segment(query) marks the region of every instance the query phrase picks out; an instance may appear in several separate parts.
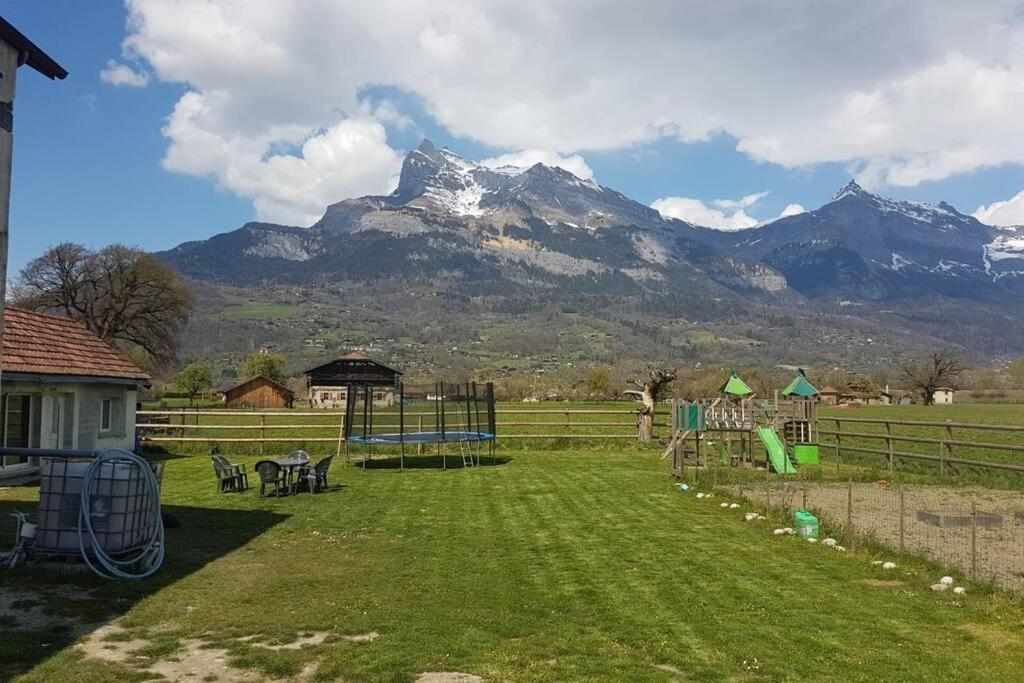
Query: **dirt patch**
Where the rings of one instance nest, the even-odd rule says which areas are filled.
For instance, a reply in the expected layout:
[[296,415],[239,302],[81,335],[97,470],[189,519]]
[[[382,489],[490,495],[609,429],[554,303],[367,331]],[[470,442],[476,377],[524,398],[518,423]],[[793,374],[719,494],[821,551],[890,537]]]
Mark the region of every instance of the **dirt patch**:
[[673,665],[669,664],[657,664],[652,667],[672,674],[681,676],[683,673],[682,671]]
[[484,679],[476,675],[460,672],[424,672],[416,679],[416,683],[482,683]]
[[304,647],[322,644],[331,634],[326,632],[317,632],[300,636],[290,643],[278,645],[274,645],[259,643],[253,643],[259,647],[272,650],[298,650]]
[[4,624],[4,629],[39,630],[52,630],[63,629],[78,633],[87,633],[93,626],[84,624],[79,620],[69,616],[50,614],[46,609],[47,602],[57,597],[64,601],[83,601],[91,599],[88,594],[68,588],[56,587],[45,592],[20,589],[16,591],[9,589],[0,590],[0,623]]
[[1024,644],[1024,640],[1020,636],[1002,631],[986,626],[978,624],[964,624],[958,627],[969,633],[986,644],[993,649],[1000,650],[1010,646],[1018,646]]
[[[127,633],[116,621],[94,630],[76,648],[87,658],[129,665],[173,682],[218,681],[228,681],[242,683],[272,683],[279,679],[271,679],[257,672],[233,668],[228,662],[229,654],[226,649],[208,646],[203,640],[187,639],[180,641],[181,647],[160,660],[145,656],[140,652],[151,643],[145,639],[127,637]],[[316,671],[317,665],[313,663],[306,667],[295,681],[311,680]]]
[[858,583],[869,586],[880,588],[896,588],[905,586],[905,582],[898,580],[865,579],[863,579],[858,581]]
[[352,642],[372,642],[380,636],[379,632],[373,631],[363,634],[342,636],[342,639]]

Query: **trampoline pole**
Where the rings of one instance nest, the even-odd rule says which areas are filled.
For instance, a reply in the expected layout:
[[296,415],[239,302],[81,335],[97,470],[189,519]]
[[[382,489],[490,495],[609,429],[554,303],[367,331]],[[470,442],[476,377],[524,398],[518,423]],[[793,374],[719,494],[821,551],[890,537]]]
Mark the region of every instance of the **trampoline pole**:
[[445,441],[445,390],[444,383],[443,380],[440,384],[439,404],[440,406],[440,423],[441,441]]
[[[476,432],[479,434],[481,430],[480,426],[479,403],[478,399],[476,382],[472,382],[473,406],[475,411],[476,419]],[[479,440],[477,442],[477,466],[480,466],[481,448],[481,444]]]
[[372,448],[367,438],[368,410],[367,386],[364,383],[363,390],[363,429],[363,435],[364,439],[363,443],[364,451],[364,455],[362,464],[362,468],[366,470],[366,463],[368,455],[372,455]]

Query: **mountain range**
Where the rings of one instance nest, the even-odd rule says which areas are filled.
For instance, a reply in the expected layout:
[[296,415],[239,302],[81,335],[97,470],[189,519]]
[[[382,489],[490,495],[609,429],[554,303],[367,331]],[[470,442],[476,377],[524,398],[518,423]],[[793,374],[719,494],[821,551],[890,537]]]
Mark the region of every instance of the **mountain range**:
[[[217,286],[309,298],[309,292],[333,293],[362,303],[387,319],[404,312],[403,291],[419,315],[432,308],[440,320],[460,302],[494,325],[494,316],[561,311],[648,331],[635,334],[667,338],[666,349],[686,349],[692,338],[679,324],[715,329],[715,337],[727,340],[722,328],[747,329],[737,336],[774,349],[775,360],[787,361],[786,350],[838,360],[846,356],[853,338],[893,342],[885,357],[919,348],[956,345],[981,358],[1024,351],[1024,308],[1018,304],[1024,289],[1024,228],[992,228],[942,202],[936,205],[891,200],[866,191],[852,181],[820,208],[745,230],[721,231],[670,218],[611,189],[555,166],[485,167],[425,141],[405,158],[397,188],[389,195],[346,199],[328,206],[322,218],[309,228],[257,223],[157,254],[190,278]],[[459,325],[460,334],[483,336],[483,322],[476,330]],[[846,351],[828,341],[847,336]]]

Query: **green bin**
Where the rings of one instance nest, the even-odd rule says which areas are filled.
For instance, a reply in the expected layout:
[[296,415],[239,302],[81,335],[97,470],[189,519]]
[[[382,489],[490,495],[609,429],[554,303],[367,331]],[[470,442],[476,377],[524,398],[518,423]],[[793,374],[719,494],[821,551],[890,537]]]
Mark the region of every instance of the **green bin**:
[[797,536],[802,539],[813,538],[817,539],[819,535],[819,520],[809,511],[805,509],[799,509],[795,514],[795,524]]
[[817,444],[794,444],[793,451],[795,458],[798,464],[810,464],[814,465],[819,464],[819,453]]

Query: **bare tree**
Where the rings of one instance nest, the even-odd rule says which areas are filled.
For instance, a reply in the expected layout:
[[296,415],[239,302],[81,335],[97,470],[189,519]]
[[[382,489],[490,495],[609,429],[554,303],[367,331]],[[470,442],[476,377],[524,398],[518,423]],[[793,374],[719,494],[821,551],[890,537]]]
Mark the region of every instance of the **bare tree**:
[[637,414],[638,439],[645,443],[651,442],[653,438],[653,428],[656,404],[669,385],[677,378],[677,370],[658,368],[648,365],[646,378],[630,378],[629,382],[641,390],[628,392],[636,396],[642,404]]
[[919,360],[911,360],[904,363],[901,368],[904,377],[908,382],[911,388],[921,394],[925,405],[932,405],[934,401],[934,394],[937,388],[947,387],[951,389],[958,389],[961,385],[962,374],[965,368],[957,355],[948,351],[940,350],[931,352],[926,358]]
[[178,334],[187,321],[192,307],[192,297],[185,282],[175,270],[144,251],[122,245],[110,245],[96,252],[80,244],[64,243],[51,248],[22,269],[14,294],[14,305],[41,311],[63,314],[83,324],[96,335],[132,356],[142,352],[152,367],[172,362],[176,355]]

